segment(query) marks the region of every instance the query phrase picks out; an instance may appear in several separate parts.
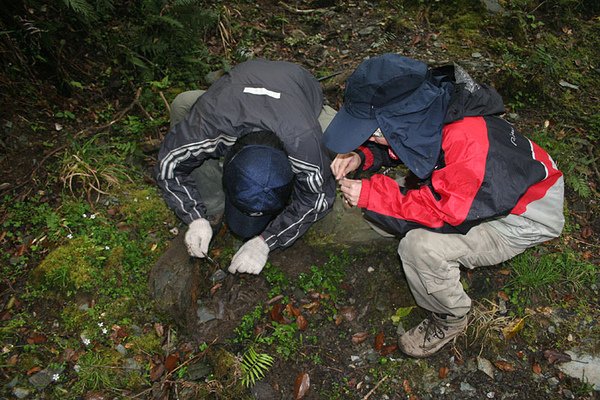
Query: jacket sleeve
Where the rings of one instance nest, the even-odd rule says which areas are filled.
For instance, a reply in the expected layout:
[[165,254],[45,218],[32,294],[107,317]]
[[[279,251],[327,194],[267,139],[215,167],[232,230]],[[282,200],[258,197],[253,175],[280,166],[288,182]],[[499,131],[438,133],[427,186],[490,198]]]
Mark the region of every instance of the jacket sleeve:
[[230,146],[235,142],[236,138],[221,134],[211,138],[202,136],[196,124],[197,114],[192,111],[184,120],[172,128],[165,138],[160,148],[156,170],[157,183],[162,190],[164,199],[169,207],[174,210],[177,215],[184,223],[188,224],[195,220],[206,216],[206,209],[201,196],[190,173],[199,166],[209,157],[218,157]]
[[360,146],[356,151],[361,160],[361,165],[358,169],[365,172],[375,172],[384,167],[396,166],[401,163],[397,158],[393,159],[390,154],[390,148],[371,142],[367,142]]
[[307,135],[300,145],[299,151],[288,155],[295,175],[294,190],[289,204],[266,228],[262,235],[271,250],[288,247],[298,238],[304,234],[311,225],[329,212],[335,198],[335,182],[329,166],[330,160],[318,139],[321,134],[320,130],[314,134]]
[[[396,219],[410,221],[429,228],[440,228],[446,224],[455,226],[464,222],[469,212],[472,203],[484,179],[489,143],[487,137],[485,125],[464,127],[455,129],[449,124],[445,133],[452,138],[443,142],[445,166],[432,172],[430,185],[424,185],[417,189],[403,191],[395,180],[383,175],[375,175],[369,179],[363,180],[358,206],[372,212]],[[485,124],[482,119],[472,124]]]

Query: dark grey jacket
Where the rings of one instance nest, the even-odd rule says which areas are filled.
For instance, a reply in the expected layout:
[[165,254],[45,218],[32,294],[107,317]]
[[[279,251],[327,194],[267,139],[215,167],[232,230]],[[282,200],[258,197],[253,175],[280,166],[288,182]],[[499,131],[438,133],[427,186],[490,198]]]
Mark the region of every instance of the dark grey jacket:
[[288,154],[295,176],[294,190],[290,204],[268,225],[262,235],[271,249],[289,246],[315,222],[329,212],[335,197],[335,182],[330,169],[330,159],[321,141],[322,132],[318,120],[323,104],[323,94],[319,83],[308,71],[297,65],[288,62],[259,60],[251,60],[238,65],[212,85],[193,106],[185,119],[173,127],[166,136],[159,153],[157,180],[163,191],[167,203],[186,224],[205,215],[205,208],[202,199],[202,188],[196,188],[194,181],[189,174],[207,158],[217,158],[223,156],[239,137],[254,131],[272,131],[281,139]]

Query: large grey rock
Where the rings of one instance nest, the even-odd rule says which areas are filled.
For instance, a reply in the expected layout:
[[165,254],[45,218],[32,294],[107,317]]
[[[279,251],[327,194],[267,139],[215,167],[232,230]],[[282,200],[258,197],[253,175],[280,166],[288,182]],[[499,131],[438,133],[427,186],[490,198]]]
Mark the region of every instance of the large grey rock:
[[363,218],[361,209],[354,207],[347,207],[340,198],[337,198],[332,209],[328,215],[316,223],[311,228],[311,234],[322,238],[328,242],[332,242],[338,244],[366,244],[381,241],[391,241],[395,238],[385,237],[375,231],[373,227]]
[[[169,248],[154,265],[149,276],[149,288],[157,309],[169,317],[183,329],[185,333],[200,342],[210,343],[232,337],[234,328],[239,324],[241,317],[266,300],[268,291],[263,277],[244,274],[233,275],[225,273],[216,265],[202,259],[196,259],[189,256],[184,241],[183,232],[173,240]],[[213,279],[217,270],[221,270],[218,283]]]
[[575,351],[567,351],[566,353],[570,355],[573,361],[558,364],[558,368],[564,373],[571,377],[576,378],[593,386],[595,391],[600,391],[600,357],[589,354],[581,354]]

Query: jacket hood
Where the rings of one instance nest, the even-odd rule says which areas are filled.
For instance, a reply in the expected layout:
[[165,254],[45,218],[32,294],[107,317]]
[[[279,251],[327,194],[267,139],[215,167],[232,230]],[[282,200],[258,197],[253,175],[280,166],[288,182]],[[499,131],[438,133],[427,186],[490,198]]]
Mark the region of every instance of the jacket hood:
[[444,121],[445,125],[467,117],[480,116],[500,115],[505,112],[504,104],[501,96],[495,89],[486,85],[477,83],[463,68],[456,64],[435,68],[431,70],[433,76],[441,82],[449,82],[453,84],[453,89]]

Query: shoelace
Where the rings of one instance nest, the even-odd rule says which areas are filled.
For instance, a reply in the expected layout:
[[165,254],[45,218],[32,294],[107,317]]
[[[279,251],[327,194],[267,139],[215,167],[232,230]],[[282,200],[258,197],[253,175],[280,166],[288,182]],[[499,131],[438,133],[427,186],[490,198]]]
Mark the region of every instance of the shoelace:
[[427,319],[423,322],[424,326],[425,334],[423,344],[425,347],[426,342],[430,342],[432,337],[434,336],[439,339],[445,339],[445,334],[444,330],[448,329],[447,327],[432,317]]

